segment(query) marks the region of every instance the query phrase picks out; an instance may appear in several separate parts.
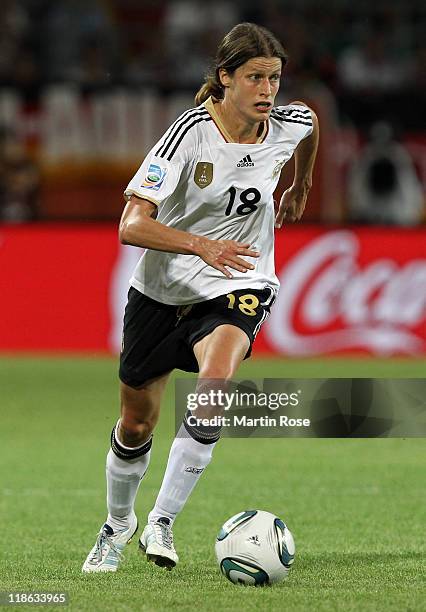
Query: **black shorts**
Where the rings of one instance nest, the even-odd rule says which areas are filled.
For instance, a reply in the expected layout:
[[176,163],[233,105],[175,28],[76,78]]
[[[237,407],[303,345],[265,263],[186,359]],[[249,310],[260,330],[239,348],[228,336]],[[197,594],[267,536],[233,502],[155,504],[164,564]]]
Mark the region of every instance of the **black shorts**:
[[242,329],[249,337],[250,347],[245,357],[250,357],[252,345],[261,325],[269,315],[274,296],[273,288],[237,290],[210,300],[187,306],[174,306],[157,302],[131,287],[128,294],[128,302],[125,310],[123,336],[119,375],[122,382],[134,388],[139,388],[147,381],[158,377],[176,368],[189,372],[198,372],[198,364],[193,351],[194,344],[210,333],[218,326],[224,324],[232,324]]

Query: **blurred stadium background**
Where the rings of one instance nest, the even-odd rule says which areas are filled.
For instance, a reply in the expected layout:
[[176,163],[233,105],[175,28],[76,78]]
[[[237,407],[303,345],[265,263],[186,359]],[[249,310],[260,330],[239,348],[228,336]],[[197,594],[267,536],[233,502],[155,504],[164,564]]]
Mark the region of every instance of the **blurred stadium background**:
[[[303,222],[277,234],[277,267],[284,288],[274,314],[258,343],[257,353],[305,356],[357,351],[386,357],[396,354],[423,356],[426,350],[425,311],[426,295],[425,228],[426,136],[423,110],[426,106],[425,69],[425,6],[422,0],[358,2],[344,0],[289,2],[218,1],[211,4],[194,0],[4,0],[0,16],[0,260],[4,293],[0,323],[0,350],[63,350],[115,352],[119,344],[121,317],[128,276],[139,254],[137,249],[118,247],[114,232],[123,206],[122,190],[151,146],[182,110],[193,105],[192,100],[221,37],[235,23],[248,19],[271,28],[285,44],[291,58],[282,83],[280,103],[300,98],[312,105],[321,120],[321,141],[313,188]],[[281,178],[276,198],[290,182],[291,164]]]
[[[270,28],[285,44],[291,58],[283,78],[280,103],[303,98],[320,116],[321,140],[312,193],[303,221],[276,234],[277,272],[283,285],[278,300],[255,345],[254,358],[243,364],[242,377],[425,377],[426,368],[426,228],[425,224],[426,138],[424,111],[426,107],[426,6],[423,0],[234,1],[162,0],[1,0],[0,19],[0,397],[2,463],[0,473],[0,519],[7,529],[7,545],[0,560],[1,589],[69,590],[73,610],[129,610],[198,609],[283,610],[283,600],[291,610],[424,610],[424,583],[421,578],[424,559],[424,447],[423,440],[223,440],[215,451],[215,461],[176,525],[176,540],[184,563],[168,578],[141,564],[135,547],[129,547],[123,575],[87,582],[79,570],[104,512],[104,458],[117,409],[116,355],[120,344],[122,314],[130,275],[140,249],[119,246],[116,229],[123,205],[122,191],[156,139],[181,111],[190,106],[219,40],[233,24],[247,19]],[[212,541],[221,523],[245,507],[267,508],[287,519],[298,544],[297,568],[285,589],[250,592],[219,582]],[[173,387],[169,384],[156,437],[154,458],[137,505],[141,521],[156,495],[173,433]],[[291,180],[291,165],[282,175],[276,198]]]

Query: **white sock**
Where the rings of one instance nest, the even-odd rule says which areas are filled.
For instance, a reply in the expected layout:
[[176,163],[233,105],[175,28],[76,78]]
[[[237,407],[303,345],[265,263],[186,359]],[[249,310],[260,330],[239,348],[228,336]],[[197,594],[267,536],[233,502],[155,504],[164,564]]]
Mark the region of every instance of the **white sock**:
[[148,522],[154,522],[161,517],[169,517],[171,525],[182,509],[204,470],[210,462],[215,444],[203,444],[193,439],[182,426],[172,444],[165,473],[161,487],[154,506],[148,517]]
[[[137,448],[130,448],[123,445],[115,438],[113,444],[114,452],[111,448],[107,455],[106,468],[107,492],[107,500],[108,516],[106,522],[115,531],[122,529],[127,529],[130,525],[134,516],[134,505],[136,496],[140,483],[146,472],[149,464],[151,440]],[[139,449],[145,452],[136,458],[119,458],[116,453],[125,452],[137,453]]]

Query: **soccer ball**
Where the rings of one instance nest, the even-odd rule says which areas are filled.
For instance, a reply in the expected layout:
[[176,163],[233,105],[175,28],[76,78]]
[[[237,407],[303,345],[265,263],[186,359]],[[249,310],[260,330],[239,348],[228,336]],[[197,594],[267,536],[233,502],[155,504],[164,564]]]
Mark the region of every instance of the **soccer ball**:
[[292,534],[282,520],[269,512],[257,510],[251,510],[238,513],[229,519],[222,527],[216,539],[215,552],[221,571],[231,582],[257,586],[271,584],[281,581],[286,578],[294,561],[295,546]]

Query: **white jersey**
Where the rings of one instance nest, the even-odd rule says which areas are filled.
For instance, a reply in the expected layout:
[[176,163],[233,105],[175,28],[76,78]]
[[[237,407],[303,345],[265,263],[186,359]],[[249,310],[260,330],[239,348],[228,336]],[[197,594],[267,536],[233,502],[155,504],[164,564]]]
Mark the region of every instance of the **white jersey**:
[[269,121],[263,124],[263,132],[255,144],[242,144],[233,142],[218,116],[211,98],[203,104],[182,114],[153,148],[125,190],[127,200],[132,194],[155,203],[158,207],[158,221],[168,226],[215,240],[224,239],[248,243],[261,254],[258,258],[245,258],[255,264],[255,269],[242,273],[232,269],[233,279],[226,278],[223,273],[208,265],[198,256],[163,252],[147,249],[143,254],[130,281],[135,288],[157,301],[174,305],[180,305],[200,302],[240,289],[261,289],[269,286],[276,292],[279,287],[274,265],[274,209],[273,194],[278,182],[281,168],[289,160],[300,141],[312,132],[312,117],[309,108],[299,105],[278,106],[272,110]]

